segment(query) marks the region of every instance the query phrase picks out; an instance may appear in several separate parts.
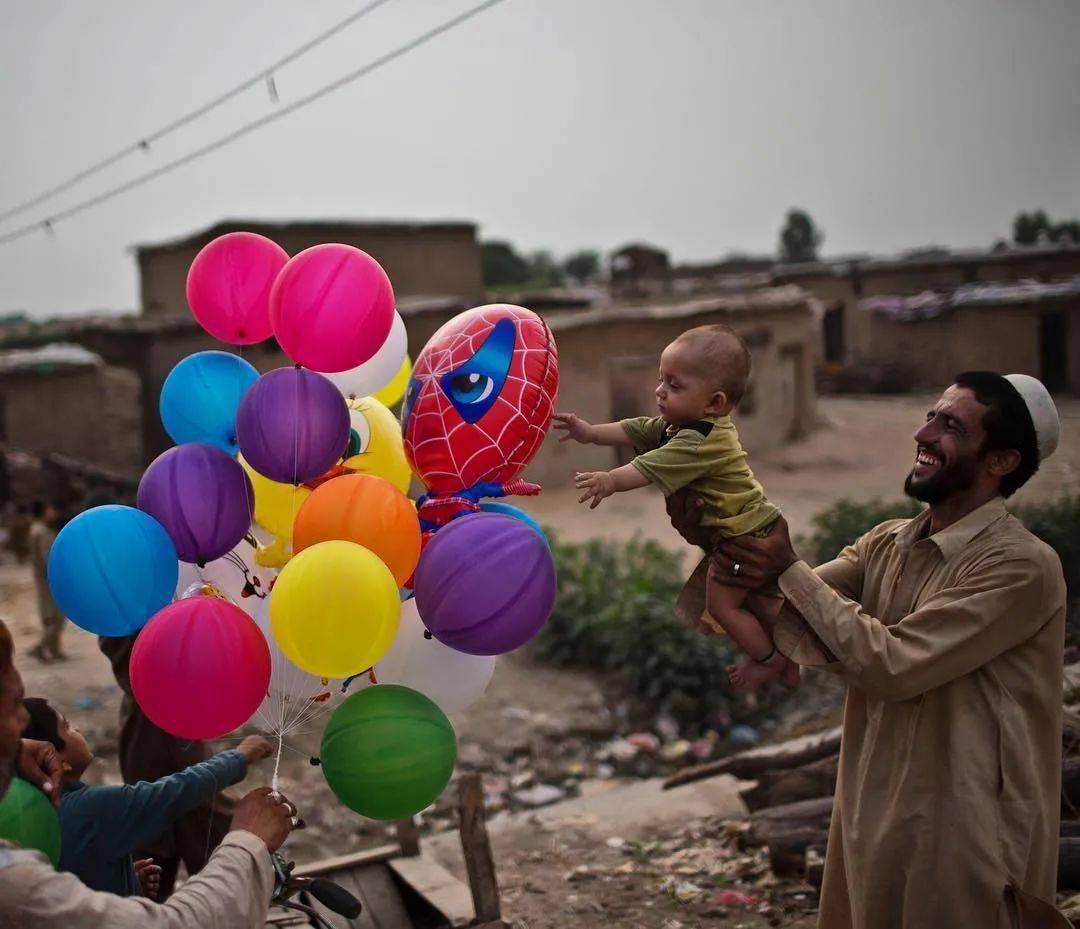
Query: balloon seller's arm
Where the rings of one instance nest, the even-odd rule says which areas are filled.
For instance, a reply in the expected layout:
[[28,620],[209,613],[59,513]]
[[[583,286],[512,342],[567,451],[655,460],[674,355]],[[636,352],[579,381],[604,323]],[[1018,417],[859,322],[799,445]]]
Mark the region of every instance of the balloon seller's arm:
[[147,845],[168,828],[178,817],[208,801],[219,791],[243,780],[247,771],[247,760],[238,750],[229,750],[218,754],[206,761],[188,767],[179,772],[153,781],[112,787],[90,788],[87,792],[87,800],[96,804],[103,824],[100,834],[106,837],[113,852],[119,855],[127,854]]
[[207,929],[263,929],[274,882],[274,872],[265,841],[249,832],[235,831],[229,833],[198,874],[188,879],[165,903],[156,903],[144,897],[123,897],[90,889],[71,873],[56,871],[40,854],[18,850],[0,853],[0,925],[30,929],[102,929]]

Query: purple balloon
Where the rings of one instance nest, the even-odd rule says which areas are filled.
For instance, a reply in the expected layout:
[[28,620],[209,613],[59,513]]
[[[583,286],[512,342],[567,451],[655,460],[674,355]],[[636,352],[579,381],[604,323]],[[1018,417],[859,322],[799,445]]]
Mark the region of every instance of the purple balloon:
[[438,532],[423,551],[415,575],[415,595],[418,611],[426,627],[436,639],[455,650],[474,655],[498,655],[514,650],[532,638],[546,622],[555,606],[556,574],[552,555],[544,539],[524,523],[507,515],[483,513],[456,519]]
[[241,453],[248,464],[257,472],[275,482],[298,485],[322,476],[342,458],[349,440],[350,420],[345,399],[335,386],[322,375],[300,368],[284,367],[261,376],[246,392],[237,411],[236,431]]
[[138,488],[137,506],[161,523],[173,542],[180,560],[193,563],[205,563],[219,558],[233,549],[250,529],[254,504],[254,492],[250,480],[239,463],[222,450],[205,444],[189,443],[172,448],[158,456],[145,471]]

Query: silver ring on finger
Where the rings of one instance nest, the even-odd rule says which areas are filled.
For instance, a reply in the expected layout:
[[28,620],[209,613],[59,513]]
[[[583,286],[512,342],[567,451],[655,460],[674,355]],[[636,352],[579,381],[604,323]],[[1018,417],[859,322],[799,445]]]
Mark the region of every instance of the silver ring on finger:
[[733,576],[739,576],[741,569],[741,563],[735,562],[732,568],[732,572]]

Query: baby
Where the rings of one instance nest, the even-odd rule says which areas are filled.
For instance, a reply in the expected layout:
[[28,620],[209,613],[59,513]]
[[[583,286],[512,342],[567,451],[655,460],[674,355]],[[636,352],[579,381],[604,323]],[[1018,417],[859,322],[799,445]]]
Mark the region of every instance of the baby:
[[[576,473],[575,484],[592,509],[611,494],[655,484],[667,497],[686,487],[704,500],[701,524],[713,531],[712,549],[722,540],[743,535],[766,536],[781,514],[768,500],[751,471],[730,415],[744,395],[750,372],[750,355],[742,339],[726,325],[708,325],[686,331],[663,350],[656,393],[658,417],[641,417],[596,426],[571,413],[555,414],[553,427],[563,433],[559,441],[573,440],[586,444],[632,447],[637,455],[629,464],[610,471]],[[727,632],[750,658],[728,668],[731,683],[738,688],[753,687],[778,676],[792,687],[798,682],[798,667],[778,652],[772,641],[771,628],[782,601],[776,591],[751,591],[728,584],[710,559],[705,595],[706,614],[700,619],[712,629]]]

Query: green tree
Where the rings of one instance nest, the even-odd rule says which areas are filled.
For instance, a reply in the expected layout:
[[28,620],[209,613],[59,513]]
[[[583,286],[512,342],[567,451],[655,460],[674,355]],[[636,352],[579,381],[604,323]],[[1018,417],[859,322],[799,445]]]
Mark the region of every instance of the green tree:
[[793,209],[788,212],[785,225],[780,232],[780,261],[784,263],[816,262],[818,255],[818,250],[824,239],[824,233],[817,228],[809,214],[802,209]]
[[600,269],[600,254],[594,250],[580,250],[566,257],[563,263],[563,270],[566,276],[580,284],[586,283],[596,277]]
[[486,286],[493,287],[527,283],[531,273],[530,263],[517,252],[510,243],[500,241],[482,242],[481,253],[484,282]]
[[1041,209],[1031,213],[1021,212],[1013,221],[1013,239],[1016,244],[1023,245],[1035,245],[1043,234],[1050,235],[1051,226],[1047,214]]
[[528,278],[529,285],[535,287],[547,287],[558,286],[563,283],[563,273],[558,263],[551,252],[547,250],[538,250],[531,253],[528,258],[529,273]]

